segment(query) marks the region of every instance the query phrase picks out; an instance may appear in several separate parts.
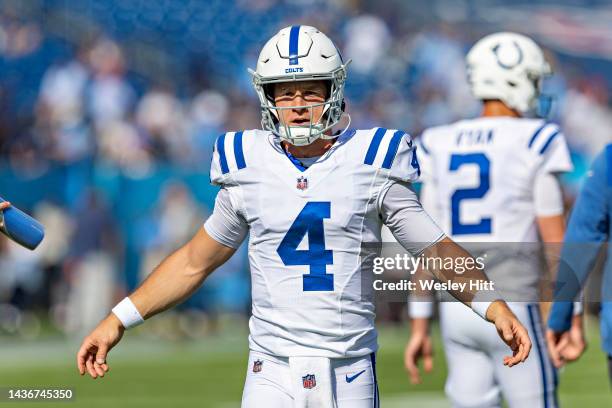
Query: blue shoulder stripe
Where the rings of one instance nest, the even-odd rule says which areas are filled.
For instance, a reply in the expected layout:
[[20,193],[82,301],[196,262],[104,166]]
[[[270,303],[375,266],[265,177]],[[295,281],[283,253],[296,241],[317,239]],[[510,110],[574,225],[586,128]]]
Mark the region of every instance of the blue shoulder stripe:
[[559,129],[552,134],[540,150],[539,153],[541,155],[544,153],[552,142],[553,140],[560,132]]
[[383,168],[390,169],[400,144],[402,136],[406,133],[400,130],[397,130],[392,137],[386,154],[382,166]]
[[235,133],[233,142],[234,150],[235,157],[237,166],[238,169],[242,169],[246,167],[246,165],[243,150],[243,141],[242,143],[243,135],[243,131]]
[[375,159],[381,142],[384,135],[388,130],[384,128],[378,128],[375,133],[373,137],[365,157],[364,164],[372,165]]
[[226,134],[222,134],[224,135],[219,136],[217,140],[217,150],[219,154],[220,161],[220,165],[222,173],[225,174],[229,172],[229,168],[227,162],[224,143]]
[[552,124],[549,122],[545,122],[542,126],[538,128],[531,138],[528,144],[528,148],[531,148],[539,135],[549,124]]

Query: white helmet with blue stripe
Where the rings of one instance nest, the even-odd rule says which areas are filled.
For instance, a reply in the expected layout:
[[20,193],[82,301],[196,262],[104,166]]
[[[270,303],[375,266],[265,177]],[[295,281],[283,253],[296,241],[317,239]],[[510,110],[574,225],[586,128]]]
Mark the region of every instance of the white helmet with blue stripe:
[[468,53],[466,58],[468,77],[472,92],[475,97],[482,100],[495,99],[500,100],[510,107],[523,114],[535,113],[541,94],[541,80],[552,73],[551,67],[545,59],[543,51],[533,40],[526,36],[510,32],[501,32],[486,36],[477,42]]
[[[340,121],[344,111],[344,87],[346,79],[348,63],[344,64],[340,53],[332,41],[315,27],[295,25],[282,29],[265,44],[259,56],[256,71],[249,70],[253,77],[253,84],[260,100],[262,113],[262,127],[294,145],[301,146],[310,144],[319,138],[331,139],[338,136],[326,134]],[[311,118],[309,125],[299,126],[289,126],[283,122],[279,111],[283,109],[294,109],[300,107],[276,107],[271,94],[270,85],[274,83],[319,80],[330,81],[328,100],[320,104],[303,106],[310,110]],[[322,118],[317,121],[313,120],[312,107],[324,105]]]

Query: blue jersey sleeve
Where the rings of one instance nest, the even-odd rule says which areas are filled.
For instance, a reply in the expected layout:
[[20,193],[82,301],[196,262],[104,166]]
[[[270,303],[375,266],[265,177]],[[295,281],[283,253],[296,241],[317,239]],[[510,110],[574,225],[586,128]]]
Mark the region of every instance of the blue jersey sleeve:
[[610,175],[609,161],[612,157],[612,145],[610,145],[596,159],[587,178],[576,202],[569,223],[561,256],[555,291],[555,300],[549,318],[549,327],[556,331],[563,331],[568,330],[571,324],[572,308],[572,301],[576,298],[584,282],[593,268],[602,243],[610,238],[609,234],[610,226],[609,209],[612,197],[610,192],[612,182]]

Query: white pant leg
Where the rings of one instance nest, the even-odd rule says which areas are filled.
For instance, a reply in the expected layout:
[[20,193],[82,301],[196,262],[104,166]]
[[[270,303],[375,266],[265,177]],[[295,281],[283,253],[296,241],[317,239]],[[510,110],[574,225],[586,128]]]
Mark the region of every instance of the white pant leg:
[[[557,373],[548,355],[539,307],[537,304],[511,304],[510,307],[527,329],[532,342],[532,349],[529,357],[525,362],[511,368],[496,364],[497,375],[504,397],[510,408],[526,407],[543,408],[554,408],[558,407],[556,390],[557,380]],[[511,354],[508,348],[499,347],[493,354],[493,358],[500,360],[505,356]]]
[[337,404],[337,408],[379,408],[378,385],[377,387],[375,357],[374,352],[370,355],[358,358],[342,359],[332,359],[332,366],[333,374],[332,379],[334,394],[334,398]]
[[543,408],[556,407],[556,374],[548,357],[545,344],[537,305],[528,305],[524,303],[511,303],[509,306],[528,330],[533,343],[532,351],[528,359],[523,363],[510,368],[503,365],[503,357],[511,354],[511,350],[499,337],[493,325],[483,320],[462,304],[453,302],[444,302],[441,307],[441,322],[446,353],[449,369],[446,390],[449,397],[457,407],[500,407],[499,395],[501,391],[510,408],[524,407]]
[[[290,370],[287,358],[277,357],[257,352],[251,351],[249,355],[246,378],[242,400],[241,408],[291,408],[294,402]],[[332,374],[332,389],[337,408],[379,408],[378,389],[376,379],[375,356],[373,354],[363,357],[331,360]]]
[[276,408],[291,408],[293,405],[293,400],[290,381],[290,371],[287,359],[279,358],[262,353],[251,351],[248,360],[246,377],[241,406],[243,408],[259,408],[263,407]]
[[501,406],[501,398],[500,389],[495,379],[494,363],[490,359],[482,342],[482,332],[487,332],[493,326],[482,319],[466,306],[458,302],[442,302],[440,306],[440,320],[443,340],[448,369],[448,374],[445,386],[445,393],[455,408],[496,408]]

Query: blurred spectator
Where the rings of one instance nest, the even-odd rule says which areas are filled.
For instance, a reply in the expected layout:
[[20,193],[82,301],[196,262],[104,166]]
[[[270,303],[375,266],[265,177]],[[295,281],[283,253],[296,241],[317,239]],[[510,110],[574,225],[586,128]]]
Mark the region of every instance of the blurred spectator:
[[607,105],[609,98],[604,81],[585,81],[580,82],[577,87],[573,87],[567,92],[562,113],[564,131],[573,147],[590,157],[594,157],[612,138],[612,109]]
[[153,162],[153,158],[148,146],[146,139],[131,122],[125,121],[113,121],[106,124],[99,132],[98,140],[99,146],[99,157],[102,162],[122,170],[128,175],[135,178],[144,177],[152,171]]
[[122,51],[116,42],[106,39],[101,39],[89,50],[88,61],[91,68],[93,77],[88,90],[88,100],[89,112],[96,126],[102,126],[105,122],[124,119],[131,109],[135,96],[132,88],[125,78],[125,63]]
[[160,160],[178,163],[189,160],[191,147],[188,143],[185,127],[185,120],[181,104],[177,98],[169,92],[161,89],[153,89],[145,94],[140,101],[136,110],[136,122],[145,133],[151,153]]
[[345,27],[344,33],[345,51],[345,59],[352,59],[351,69],[362,75],[373,73],[372,71],[380,67],[381,62],[390,47],[392,43],[391,34],[385,22],[379,17],[372,15],[359,15],[349,20]]
[[211,90],[204,90],[194,97],[189,108],[189,145],[194,151],[195,157],[193,158],[196,163],[202,163],[205,167],[212,161],[212,147],[216,138],[225,131],[225,126],[228,120],[230,104],[227,97],[217,91]]
[[118,239],[117,232],[114,220],[100,193],[94,190],[89,190],[85,193],[75,216],[75,223],[76,227],[72,238],[68,260],[65,265],[70,284],[65,323],[65,329],[69,332],[82,333],[90,329],[107,314],[114,302],[115,289],[117,281],[115,259],[113,255],[121,245]]
[[78,121],[82,120],[84,116],[83,107],[84,94],[89,78],[89,73],[84,65],[79,61],[75,59],[61,65],[54,65],[47,70],[42,80],[39,99],[39,109],[44,110],[52,123],[61,123]]

